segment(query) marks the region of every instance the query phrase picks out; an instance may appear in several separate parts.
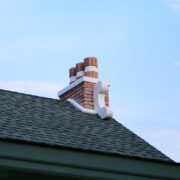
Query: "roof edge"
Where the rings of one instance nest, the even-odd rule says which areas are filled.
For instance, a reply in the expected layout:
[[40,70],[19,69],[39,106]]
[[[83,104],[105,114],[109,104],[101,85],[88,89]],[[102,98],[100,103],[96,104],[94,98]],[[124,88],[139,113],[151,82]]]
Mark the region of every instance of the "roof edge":
[[106,155],[94,153],[75,151],[59,148],[53,148],[49,147],[45,148],[40,146],[11,142],[0,141],[1,148],[0,151],[0,166],[7,168],[20,170],[22,171],[26,170],[35,171],[33,172],[39,171],[45,174],[56,174],[60,175],[64,174],[82,177],[88,177],[95,178],[100,177],[103,179],[111,178],[113,180],[122,179],[120,178],[130,176],[134,177],[138,177],[142,179],[148,177],[155,178],[176,179],[180,179],[180,164],[176,163],[172,163],[159,161],[160,162],[151,161],[143,159],[136,159],[124,157],[117,157]]

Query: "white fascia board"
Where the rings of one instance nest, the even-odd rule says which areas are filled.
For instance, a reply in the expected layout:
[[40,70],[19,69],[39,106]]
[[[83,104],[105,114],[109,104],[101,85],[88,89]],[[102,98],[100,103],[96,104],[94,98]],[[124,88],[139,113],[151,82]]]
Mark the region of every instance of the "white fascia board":
[[59,91],[57,95],[59,96],[57,97],[59,97],[65,93],[79,84],[85,81],[87,82],[96,83],[98,82],[98,79],[97,78],[93,78],[85,76],[82,77],[74,82],[70,84],[70,85]]
[[83,107],[74,100],[69,98],[69,99],[66,100],[69,102],[75,107],[81,111],[85,113],[93,114],[97,114],[95,110],[89,109]]

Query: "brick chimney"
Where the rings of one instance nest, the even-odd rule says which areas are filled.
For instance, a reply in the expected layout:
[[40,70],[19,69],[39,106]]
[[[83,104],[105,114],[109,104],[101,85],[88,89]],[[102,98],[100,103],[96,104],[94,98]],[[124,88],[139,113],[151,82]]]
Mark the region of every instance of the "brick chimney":
[[83,62],[77,63],[76,66],[69,69],[69,73],[70,83],[68,84],[70,85],[58,92],[58,95],[61,100],[66,100],[70,102],[77,108],[84,112],[88,113],[97,114],[103,119],[109,118],[112,117],[112,112],[110,108],[109,107],[109,96],[108,89],[109,85],[107,81],[98,81],[98,62],[96,58],[94,57],[86,57]]

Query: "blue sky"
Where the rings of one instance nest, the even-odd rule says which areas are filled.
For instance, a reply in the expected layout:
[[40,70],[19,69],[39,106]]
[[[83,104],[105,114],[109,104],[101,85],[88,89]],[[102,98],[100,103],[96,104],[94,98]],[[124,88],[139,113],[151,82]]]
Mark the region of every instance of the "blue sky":
[[180,162],[180,32],[180,0],[156,0],[152,1],[136,0],[75,0],[0,0],[0,88],[55,98],[57,98],[57,91],[68,85],[69,81],[68,76],[68,69],[76,63],[89,56],[96,56],[99,61],[99,73],[100,79],[109,80],[111,85],[110,90],[110,102],[116,119],[176,161]]

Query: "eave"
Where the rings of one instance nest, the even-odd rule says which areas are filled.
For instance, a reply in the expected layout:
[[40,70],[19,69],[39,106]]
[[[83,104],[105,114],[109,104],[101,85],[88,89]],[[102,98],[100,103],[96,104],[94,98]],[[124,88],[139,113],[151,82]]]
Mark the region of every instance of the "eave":
[[6,141],[2,140],[4,141],[0,141],[0,171],[8,180],[8,175],[10,171],[26,172],[35,173],[39,173],[43,175],[51,175],[59,177],[65,176],[70,177],[75,177],[79,179],[110,179],[114,180],[125,179],[131,179],[135,178],[142,179],[180,179],[180,164],[160,161],[152,161],[145,159],[141,159],[122,156],[118,156],[108,155],[92,152],[88,152],[55,147],[43,146],[16,142]]

